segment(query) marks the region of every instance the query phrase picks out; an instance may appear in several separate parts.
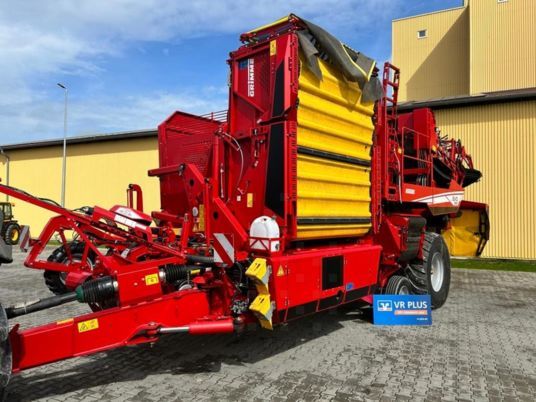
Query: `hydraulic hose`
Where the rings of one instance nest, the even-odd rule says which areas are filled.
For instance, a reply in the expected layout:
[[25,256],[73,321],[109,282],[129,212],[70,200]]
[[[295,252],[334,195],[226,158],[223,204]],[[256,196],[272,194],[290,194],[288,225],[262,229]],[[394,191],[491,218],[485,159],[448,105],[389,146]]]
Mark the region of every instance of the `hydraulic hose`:
[[213,265],[214,263],[214,257],[209,256],[191,255],[186,255],[186,259],[189,263],[193,263],[193,264],[197,263],[207,265]]

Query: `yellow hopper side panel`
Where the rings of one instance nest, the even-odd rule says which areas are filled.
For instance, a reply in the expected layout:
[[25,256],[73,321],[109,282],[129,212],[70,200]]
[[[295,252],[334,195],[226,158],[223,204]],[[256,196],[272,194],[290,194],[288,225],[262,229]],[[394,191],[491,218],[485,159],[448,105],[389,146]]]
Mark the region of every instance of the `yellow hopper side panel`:
[[481,228],[481,212],[477,210],[466,210],[460,209],[461,215],[458,217],[451,220],[451,228],[443,232],[442,235],[452,256],[469,257],[479,255],[479,244],[481,246],[483,234]]
[[362,236],[370,230],[370,169],[373,126],[371,118],[373,114],[373,104],[361,104],[361,92],[357,83],[347,82],[340,73],[324,61],[319,59],[322,77],[320,82],[302,61],[298,95],[299,99],[297,141],[298,149],[297,172],[297,190],[298,238],[303,239],[343,236]]

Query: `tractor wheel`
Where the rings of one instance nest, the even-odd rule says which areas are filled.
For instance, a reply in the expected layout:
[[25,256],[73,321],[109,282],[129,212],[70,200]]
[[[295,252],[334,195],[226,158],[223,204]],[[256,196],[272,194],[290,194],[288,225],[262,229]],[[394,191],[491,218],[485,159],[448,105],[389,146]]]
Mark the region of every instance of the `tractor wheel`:
[[12,357],[9,339],[9,327],[7,317],[2,306],[0,304],[0,402],[2,402],[6,399],[7,393],[6,389],[11,376],[12,366]]
[[[62,272],[49,270],[45,270],[44,275],[45,283],[51,292],[57,295],[64,294],[72,290],[67,288],[65,283],[67,272]],[[68,264],[70,261],[63,245],[53,251],[47,260],[50,262],[54,262],[62,264]],[[85,242],[73,241],[69,245],[73,262],[81,261],[85,247]],[[88,260],[92,268],[95,261],[95,256],[94,252],[90,250],[88,256]]]
[[417,264],[412,264],[412,268],[424,274],[425,278],[427,293],[431,295],[432,307],[439,308],[446,302],[449,292],[451,271],[449,251],[441,235],[431,232],[426,232],[423,247],[423,261]]
[[8,223],[6,229],[4,233],[4,240],[7,245],[17,245],[20,239],[20,234],[21,230],[20,226],[16,223]]
[[408,295],[412,293],[411,291],[412,287],[411,283],[407,278],[403,276],[393,275],[389,280],[385,289],[385,294],[400,295]]
[[6,340],[0,342],[0,402],[6,401],[7,391],[7,387],[11,376],[12,364],[12,357],[10,345],[8,337]]

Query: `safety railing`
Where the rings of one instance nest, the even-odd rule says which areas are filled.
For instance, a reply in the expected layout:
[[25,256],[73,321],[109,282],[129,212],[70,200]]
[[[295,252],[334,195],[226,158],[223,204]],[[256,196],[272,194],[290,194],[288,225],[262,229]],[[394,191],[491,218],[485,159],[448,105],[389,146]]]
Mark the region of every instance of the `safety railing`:
[[[415,184],[430,186],[433,179],[433,163],[430,151],[426,148],[421,148],[420,144],[429,144],[429,135],[417,131],[407,127],[402,128],[401,145],[403,159],[401,166],[401,175],[406,183],[406,176],[412,175],[417,177],[416,178]],[[416,156],[406,155],[405,148],[408,133],[413,136],[413,143],[415,148]],[[406,168],[404,162],[407,160],[411,160],[417,162],[417,167],[413,168]]]
[[210,120],[221,122],[225,122],[227,119],[228,114],[228,110],[219,110],[221,111],[216,111],[208,113],[199,116]]

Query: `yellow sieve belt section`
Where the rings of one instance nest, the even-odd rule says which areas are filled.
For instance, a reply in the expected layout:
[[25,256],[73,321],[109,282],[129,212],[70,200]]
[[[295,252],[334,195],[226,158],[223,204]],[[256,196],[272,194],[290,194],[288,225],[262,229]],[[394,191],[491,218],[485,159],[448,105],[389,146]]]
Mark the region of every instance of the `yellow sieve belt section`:
[[[319,59],[323,79],[319,81],[307,67],[306,63],[302,63],[299,81],[299,98],[297,139],[298,149],[297,172],[297,198],[298,238],[305,239],[345,236],[361,236],[369,231],[371,224],[363,221],[370,219],[370,167],[361,165],[371,161],[370,150],[372,143],[373,125],[371,119],[373,112],[373,104],[361,104],[361,92],[357,84],[347,82],[340,73],[328,64]],[[337,160],[340,156],[352,158],[353,163]],[[360,221],[357,223],[340,223],[347,222]],[[307,225],[299,222],[308,221]]]

